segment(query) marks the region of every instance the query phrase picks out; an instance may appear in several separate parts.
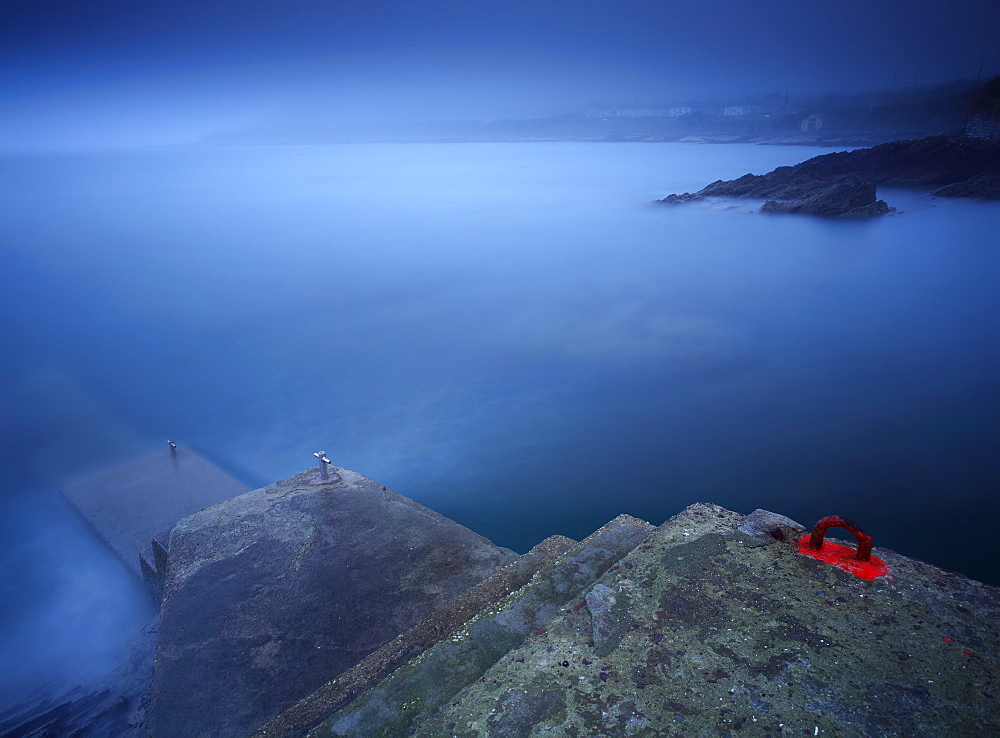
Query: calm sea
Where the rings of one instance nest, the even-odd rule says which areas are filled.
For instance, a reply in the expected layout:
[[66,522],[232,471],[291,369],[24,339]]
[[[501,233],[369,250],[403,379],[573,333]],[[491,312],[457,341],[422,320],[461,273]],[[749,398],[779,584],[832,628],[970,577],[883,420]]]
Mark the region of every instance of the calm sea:
[[519,552],[556,532],[579,539],[622,512],[658,523],[695,501],[711,501],[745,513],[762,506],[809,524],[832,512],[858,520],[879,544],[986,581],[1000,582],[1000,562],[990,544],[1000,477],[999,205],[934,199],[916,191],[879,190],[901,212],[874,221],[846,222],[756,214],[754,202],[712,202],[669,208],[649,206],[654,198],[812,157],[817,149],[742,145],[533,143],[202,148],[78,154],[0,156],[2,269],[0,273],[3,476],[0,641],[5,657],[36,676],[103,664],[148,611],[127,575],[73,516],[56,492],[60,482],[91,468],[164,447],[168,437],[192,446],[254,487],[299,472],[324,448],[337,466],[355,469]]

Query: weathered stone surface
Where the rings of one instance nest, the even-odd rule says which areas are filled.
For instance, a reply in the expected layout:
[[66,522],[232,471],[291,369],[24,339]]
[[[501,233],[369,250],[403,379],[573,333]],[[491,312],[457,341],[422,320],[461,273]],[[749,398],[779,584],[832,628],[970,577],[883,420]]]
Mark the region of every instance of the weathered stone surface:
[[737,530],[764,543],[786,542],[790,543],[796,540],[806,532],[806,528],[792,519],[780,514],[757,508],[740,522]]
[[525,692],[518,690],[509,693],[503,703],[504,713],[495,730],[497,735],[511,738],[530,735],[533,726],[541,722],[564,718],[566,713],[566,697],[562,690],[551,689],[538,692]]
[[[875,553],[890,564],[891,575],[869,582],[799,553],[794,544],[759,545],[739,529],[744,517],[711,505],[698,504],[670,520],[600,578],[597,584],[612,591],[629,623],[615,648],[599,657],[589,608],[569,604],[547,622],[544,632],[508,652],[484,676],[416,726],[415,736],[502,736],[513,723],[521,734],[676,736],[747,734],[922,736],[1000,734],[1000,590],[878,548]],[[548,695],[528,701],[526,695]]]
[[417,657],[439,641],[449,639],[472,617],[495,604],[524,585],[540,570],[550,565],[577,542],[561,536],[554,536],[547,539],[450,603],[409,631],[383,646],[260,729],[254,736],[288,738],[305,735],[334,712],[344,707],[387,675]]
[[595,654],[604,655],[612,650],[621,636],[621,630],[618,626],[618,619],[615,612],[617,602],[614,591],[602,584],[596,584],[585,596],[586,605],[591,617],[593,638],[595,645]]
[[208,508],[177,523],[172,531],[153,684],[150,726],[153,736],[244,736],[487,577],[516,556],[442,516],[354,472],[339,469],[332,483],[322,484],[316,469]]
[[[569,602],[580,597],[584,589],[655,529],[648,523],[623,514],[573,547],[551,566],[536,574],[527,585],[466,623],[462,630],[440,643],[335,714],[309,735],[319,736],[349,736],[402,735],[432,716],[462,690],[473,684],[500,658],[523,643],[544,636],[546,623]],[[519,725],[538,709],[549,715],[550,699],[538,704],[533,701],[512,700],[510,709],[517,712],[504,725]]]
[[761,212],[770,213],[799,213],[829,217],[849,217],[854,218],[884,215],[891,211],[886,202],[876,199],[876,186],[870,182],[851,182],[835,184],[825,187],[800,200],[792,202],[780,202],[770,199],[760,208]]

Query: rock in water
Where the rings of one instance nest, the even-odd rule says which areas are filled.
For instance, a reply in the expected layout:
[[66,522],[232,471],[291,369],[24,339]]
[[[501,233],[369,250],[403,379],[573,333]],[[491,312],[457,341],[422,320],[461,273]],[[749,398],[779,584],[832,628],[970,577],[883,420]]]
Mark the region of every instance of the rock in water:
[[963,197],[990,200],[1000,200],[1000,176],[994,175],[981,175],[965,181],[948,185],[931,193],[936,196],[953,197]]
[[805,198],[791,202],[780,202],[769,199],[761,208],[761,212],[776,213],[800,213],[831,217],[869,217],[887,214],[892,210],[885,202],[876,198],[876,185],[870,182],[854,182],[831,185],[820,190]]
[[704,199],[706,197],[701,194],[684,192],[684,193],[679,195],[675,194],[671,194],[660,200],[657,200],[656,203],[661,204],[680,204]]
[[176,523],[171,534],[156,662],[154,669],[150,730],[155,736],[245,736],[399,634],[406,631],[515,558],[515,553],[501,548],[460,525],[354,472],[338,470],[331,483],[323,483],[315,469],[209,508]]
[[[999,199],[997,182],[1000,177],[1000,144],[994,141],[959,137],[933,136],[924,139],[892,142],[865,149],[821,155],[796,165],[779,167],[764,175],[747,174],[734,180],[713,182],[697,192],[667,196],[656,203],[673,204],[700,200],[706,197],[732,197],[762,199],[776,202],[767,204],[769,212],[800,212],[826,215],[870,216],[884,214],[889,208],[874,198],[874,188],[869,201],[866,187],[876,184],[915,187],[941,186],[934,195]],[[851,185],[845,189],[834,189],[845,185]],[[858,185],[862,181],[871,185]]]

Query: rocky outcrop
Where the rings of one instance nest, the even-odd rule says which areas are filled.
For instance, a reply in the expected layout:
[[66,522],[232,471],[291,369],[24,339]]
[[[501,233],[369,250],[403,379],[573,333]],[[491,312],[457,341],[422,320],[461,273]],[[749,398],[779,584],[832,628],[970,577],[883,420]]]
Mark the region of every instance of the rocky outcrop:
[[514,559],[515,555],[452,521],[354,472],[339,469],[325,481],[313,470],[211,507],[176,523],[171,532],[152,691],[150,729],[153,736],[245,736],[397,636],[411,628]]
[[1000,200],[1000,176],[992,175],[981,175],[962,182],[958,182],[941,188],[931,193],[936,196],[949,197],[959,197],[989,200]]
[[[713,182],[697,192],[671,195],[655,202],[662,204],[676,204],[711,197],[734,197],[803,203],[818,198],[817,208],[823,209],[822,200],[831,195],[841,197],[833,187],[863,182],[873,187],[877,185],[935,188],[965,182],[988,182],[990,178],[1000,177],[1000,144],[992,141],[962,137],[933,136],[921,140],[892,142],[865,149],[821,155],[794,166],[780,167],[765,175],[748,174],[733,180]],[[879,215],[889,211],[877,205],[854,215]],[[780,208],[769,212],[811,212],[804,206],[794,210]],[[950,196],[982,196],[963,194],[964,190],[956,189]]]
[[671,194],[662,199],[657,201],[659,204],[670,204],[668,205],[679,204],[704,199],[705,195],[698,193],[684,193],[682,194]]
[[805,198],[792,202],[783,202],[769,200],[760,208],[761,212],[772,213],[802,213],[830,217],[868,217],[887,214],[891,210],[884,200],[877,200],[875,184],[868,182],[852,182],[832,185],[824,188]]

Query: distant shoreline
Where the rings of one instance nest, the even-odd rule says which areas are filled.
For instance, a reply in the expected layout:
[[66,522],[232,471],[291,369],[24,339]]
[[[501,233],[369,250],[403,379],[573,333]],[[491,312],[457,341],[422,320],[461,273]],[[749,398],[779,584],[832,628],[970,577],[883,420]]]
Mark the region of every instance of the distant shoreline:
[[713,134],[679,136],[675,137],[653,136],[563,136],[477,137],[444,136],[436,137],[366,137],[362,136],[312,139],[232,140],[211,139],[194,142],[187,145],[210,146],[306,146],[372,144],[463,144],[486,143],[627,143],[643,144],[660,143],[733,144],[746,144],[784,146],[813,146],[821,148],[855,147],[869,147],[891,142],[921,138],[926,134],[841,134],[823,136],[811,135],[770,135],[766,136]]

